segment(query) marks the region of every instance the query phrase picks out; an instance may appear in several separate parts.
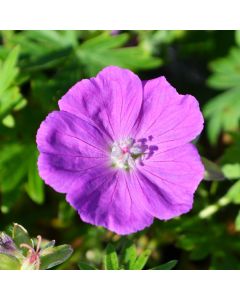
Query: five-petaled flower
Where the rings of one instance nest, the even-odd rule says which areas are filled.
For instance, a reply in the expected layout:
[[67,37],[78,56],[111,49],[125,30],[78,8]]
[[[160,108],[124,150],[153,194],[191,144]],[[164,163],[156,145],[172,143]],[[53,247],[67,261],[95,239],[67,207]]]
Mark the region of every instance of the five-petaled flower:
[[181,95],[162,77],[142,82],[132,71],[111,66],[104,69],[94,78],[79,81],[63,96],[59,102],[60,111],[50,113],[40,127],[37,134],[37,143],[40,154],[38,162],[39,172],[44,181],[58,192],[67,194],[66,199],[78,212],[82,220],[91,224],[103,226],[119,234],[129,234],[142,229],[152,224],[154,217],[163,220],[167,220],[187,212],[192,208],[194,192],[203,177],[204,169],[195,146],[190,143],[203,130],[203,118],[197,101],[192,95]]

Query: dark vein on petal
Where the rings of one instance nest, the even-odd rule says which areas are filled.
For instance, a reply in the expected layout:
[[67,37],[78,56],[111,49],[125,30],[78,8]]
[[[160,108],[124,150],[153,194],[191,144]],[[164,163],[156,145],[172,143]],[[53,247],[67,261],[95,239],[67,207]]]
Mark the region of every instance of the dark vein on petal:
[[184,144],[186,145],[179,145],[172,148],[166,149],[168,150],[161,151],[157,151],[154,155],[155,157],[161,155],[162,153],[166,153],[170,151],[170,152],[179,148],[183,148],[185,146],[189,146],[189,145],[193,146],[193,144],[189,143]]
[[[175,128],[179,126],[183,123],[188,119],[188,116],[186,117],[176,124],[171,128],[164,132],[156,136],[157,137],[163,136],[164,135],[170,131],[174,130]],[[191,127],[193,126],[186,126],[190,128]]]
[[160,176],[153,173],[149,171],[145,168],[145,171],[152,175],[153,176],[154,176],[162,180],[163,181],[164,181],[175,186],[178,186],[184,189],[185,190],[187,190],[187,188],[182,186],[177,183],[172,182],[165,179],[161,177]]
[[131,196],[128,184],[126,179],[124,175],[124,178],[125,182],[130,198],[131,202],[130,203],[130,211],[129,218],[131,218],[131,214],[132,210],[133,200]]
[[[90,194],[87,194],[88,197],[92,195],[94,192],[105,184],[109,182],[111,180],[116,176],[117,172],[116,172],[113,177],[112,179],[112,176],[109,180],[101,182],[101,184],[100,184],[93,190],[92,190]],[[91,180],[94,180],[102,176],[97,176],[99,177],[95,177],[94,179]],[[103,177],[105,178],[108,176],[106,175]]]
[[90,144],[83,140],[77,137],[64,133],[61,132],[57,130],[55,131],[61,135],[64,135],[78,140],[96,149],[103,153],[104,153],[104,150],[99,148],[94,145]]
[[96,165],[83,169],[78,170],[63,168],[61,168],[57,166],[55,166],[53,167],[60,169],[58,170],[64,171],[76,173],[79,173],[83,171],[87,171],[87,170],[95,168],[99,166],[100,165]]
[[[153,182],[151,183],[158,188],[158,192],[155,193],[159,193],[162,198],[163,201],[167,202],[167,204],[171,206],[173,205],[172,202],[171,202],[167,199],[166,198],[163,194],[162,196],[161,188],[159,187]],[[136,173],[136,177],[138,181],[140,187],[143,193],[150,203],[152,201],[148,199],[150,198],[147,196],[146,195],[143,188],[142,189],[142,185],[140,183],[141,181],[137,175]],[[168,194],[168,192],[163,189],[165,193],[167,193]],[[142,177],[143,175],[146,179],[145,175],[142,174]],[[172,197],[169,195],[168,196],[168,197]],[[148,213],[152,214],[151,212]],[[148,180],[150,181],[149,178]]]
[[113,197],[114,193],[115,193],[118,182],[119,176],[119,174],[116,179],[116,183],[112,194],[111,199],[109,202],[110,207],[112,205]]
[[[155,123],[165,112],[167,110],[168,106],[166,106],[160,113],[158,116],[151,124],[144,132],[142,135],[144,136]],[[144,118],[144,115],[143,116]]]
[[40,152],[43,154],[44,154],[52,156],[66,156],[76,158],[83,158],[98,159],[104,159],[108,156],[101,156],[97,157],[89,156],[73,155],[66,153],[55,153],[43,151]]
[[174,141],[185,139],[190,137],[189,136],[193,135],[192,134],[196,135],[196,130],[193,131],[184,136],[177,138],[175,138],[171,140],[159,141],[154,141],[158,144],[161,144]]

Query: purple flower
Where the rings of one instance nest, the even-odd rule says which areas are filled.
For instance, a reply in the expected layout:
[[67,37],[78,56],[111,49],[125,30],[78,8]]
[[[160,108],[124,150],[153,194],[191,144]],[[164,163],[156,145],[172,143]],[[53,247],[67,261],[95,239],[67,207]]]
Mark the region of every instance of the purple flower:
[[58,192],[67,194],[67,200],[78,212],[82,220],[91,224],[103,226],[119,234],[129,234],[142,229],[152,224],[154,217],[163,220],[167,220],[187,212],[192,208],[194,193],[203,176],[204,169],[195,146],[189,143],[203,130],[203,119],[198,103],[192,95],[181,95],[162,77],[143,82],[131,71],[117,67],[111,66],[104,69],[94,78],[87,80],[82,80],[76,84],[63,96],[59,102],[60,111],[51,112],[39,128],[37,135],[37,142],[40,153],[38,164],[39,172],[44,181]]
[[11,237],[6,234],[3,232],[1,232],[0,235],[0,254],[3,253],[3,254],[14,255],[16,252],[16,246]]

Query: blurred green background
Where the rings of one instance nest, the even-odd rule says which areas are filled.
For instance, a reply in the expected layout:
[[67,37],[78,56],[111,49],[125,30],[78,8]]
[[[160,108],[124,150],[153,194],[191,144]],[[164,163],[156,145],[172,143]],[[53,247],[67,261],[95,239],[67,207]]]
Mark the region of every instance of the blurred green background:
[[[39,234],[48,239],[56,239],[57,244],[69,243],[74,247],[74,255],[58,269],[75,269],[79,260],[100,266],[107,242],[112,242],[117,248],[122,238],[104,229],[85,224],[65,201],[64,195],[59,194],[43,183],[38,175],[36,164],[38,154],[35,141],[36,132],[41,122],[51,110],[57,110],[57,101],[72,85],[81,79],[93,76],[104,67],[108,65],[115,65],[131,69],[143,79],[150,79],[163,75],[182,94],[190,93],[198,99],[205,118],[205,130],[196,143],[201,155],[215,164],[208,163],[208,167],[213,170],[207,175],[209,180],[201,183],[195,195],[194,209],[184,216],[165,222],[156,220],[150,228],[130,236],[136,245],[139,253],[148,248],[153,250],[146,269],[173,259],[179,260],[176,269],[240,269],[240,122],[240,31],[1,31],[0,37],[0,230],[6,230],[14,221],[26,227],[31,235]],[[219,181],[220,170],[225,175],[224,180]]]

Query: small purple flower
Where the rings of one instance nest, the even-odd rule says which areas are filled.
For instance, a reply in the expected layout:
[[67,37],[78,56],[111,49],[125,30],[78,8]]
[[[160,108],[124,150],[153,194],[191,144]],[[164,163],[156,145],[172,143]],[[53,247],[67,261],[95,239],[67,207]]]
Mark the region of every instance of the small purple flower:
[[63,96],[59,102],[60,111],[51,112],[39,128],[37,135],[37,142],[40,153],[38,164],[39,172],[44,181],[58,192],[67,194],[67,200],[78,212],[82,220],[91,224],[103,226],[119,234],[130,234],[151,225],[155,217],[162,220],[167,220],[187,212],[192,208],[194,192],[203,177],[204,169],[195,146],[189,143],[203,130],[203,118],[197,101],[192,95],[181,95],[162,77],[143,82],[131,71],[117,67],[111,66],[104,69],[94,78],[87,80],[82,80],[76,84]]
[[3,232],[1,232],[0,235],[0,255],[1,253],[5,254],[14,255],[16,252],[16,246],[14,242],[11,237],[6,234]]

